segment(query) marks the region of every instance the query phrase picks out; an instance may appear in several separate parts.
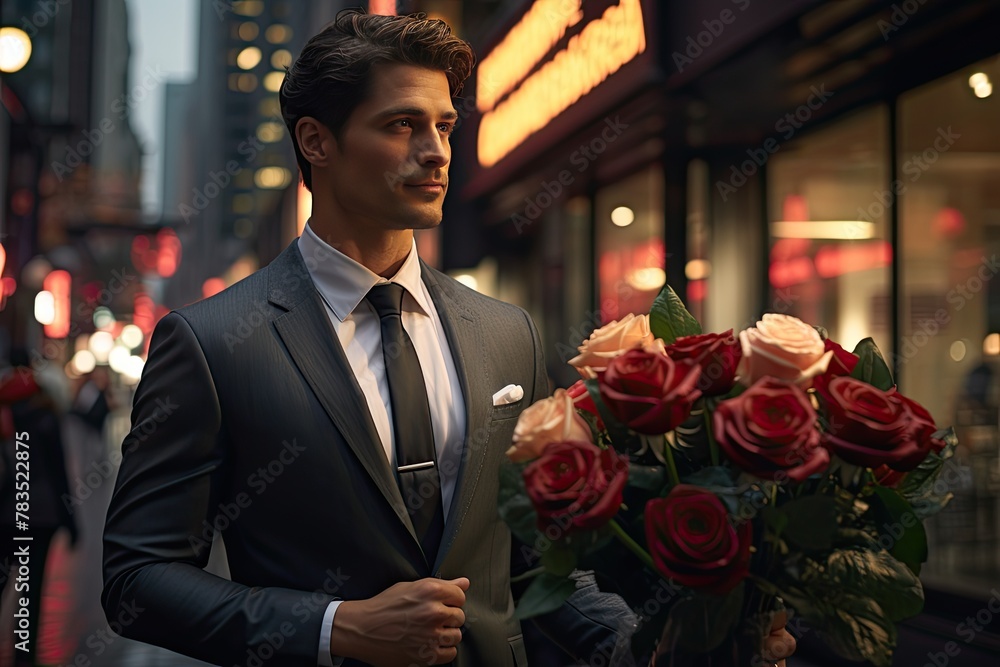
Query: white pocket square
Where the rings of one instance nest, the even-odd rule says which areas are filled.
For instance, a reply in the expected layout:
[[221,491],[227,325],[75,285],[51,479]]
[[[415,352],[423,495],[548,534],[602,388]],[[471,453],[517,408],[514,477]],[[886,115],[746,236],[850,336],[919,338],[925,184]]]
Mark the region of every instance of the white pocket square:
[[509,384],[495,393],[492,398],[493,402],[493,406],[499,406],[518,402],[523,398],[524,394],[522,386],[514,384]]

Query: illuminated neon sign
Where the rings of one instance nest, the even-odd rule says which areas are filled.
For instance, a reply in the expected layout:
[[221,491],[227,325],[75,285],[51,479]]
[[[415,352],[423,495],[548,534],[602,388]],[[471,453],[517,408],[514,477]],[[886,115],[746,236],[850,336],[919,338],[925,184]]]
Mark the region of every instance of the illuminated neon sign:
[[[538,1],[480,66],[477,103],[483,114],[478,133],[478,160],[483,167],[491,167],[612,74],[645,50],[645,33],[640,0],[621,0],[619,4],[608,8],[601,17],[587,24],[581,32],[570,39],[568,45],[518,87],[512,88],[565,33],[566,29],[580,20],[580,3]],[[528,46],[529,37],[538,40],[536,47]],[[509,90],[513,90],[503,102],[495,103]]]

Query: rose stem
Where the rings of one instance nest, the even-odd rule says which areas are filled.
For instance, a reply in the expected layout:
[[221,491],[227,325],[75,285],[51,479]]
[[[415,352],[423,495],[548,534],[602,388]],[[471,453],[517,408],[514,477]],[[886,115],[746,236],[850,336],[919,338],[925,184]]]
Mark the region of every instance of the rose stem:
[[627,534],[624,529],[616,520],[612,519],[609,523],[609,526],[616,537],[648,567],[655,572],[656,568],[649,553],[644,549]]
[[671,481],[675,486],[680,484],[679,475],[674,457],[673,449],[670,445],[665,436],[664,436],[663,441],[664,443],[665,457],[669,472]]
[[704,408],[704,419],[706,432],[710,448],[710,453],[712,466],[719,466],[719,454],[718,445],[714,437],[712,430],[712,414],[706,405]]

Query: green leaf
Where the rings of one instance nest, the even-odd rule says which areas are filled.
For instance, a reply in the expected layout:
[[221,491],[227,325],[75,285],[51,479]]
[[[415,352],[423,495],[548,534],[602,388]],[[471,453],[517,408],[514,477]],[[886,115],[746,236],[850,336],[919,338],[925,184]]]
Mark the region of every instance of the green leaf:
[[850,376],[886,391],[895,385],[890,371],[881,353],[871,337],[861,340],[852,352],[859,357],[859,362]]
[[911,505],[916,516],[923,519],[940,512],[953,496],[947,485],[940,479],[941,473],[948,460],[952,458],[957,444],[957,438],[952,427],[938,431],[933,436],[947,443],[940,453],[931,452],[913,471],[908,473],[898,487],[901,496]]
[[897,643],[897,631],[894,623],[887,618],[878,604],[873,599],[861,596],[845,595],[838,597],[836,606],[829,615],[824,618],[825,624],[816,626],[823,629],[819,633],[829,646],[840,656],[855,661],[867,660],[877,667],[891,667],[892,655]]
[[718,647],[730,634],[741,619],[741,611],[745,594],[746,585],[742,583],[726,595],[695,594],[690,597],[680,599],[671,609],[662,635],[676,640],[678,646],[686,651],[694,653],[706,653]]
[[869,597],[875,601],[889,620],[897,621],[917,615],[922,610],[924,601],[922,585],[918,577],[907,567],[884,550],[840,549],[830,553],[823,562],[812,561],[803,570],[801,581],[812,594],[833,600],[837,595],[844,594],[860,597]]
[[765,523],[775,535],[782,535],[787,528],[789,519],[787,514],[780,509],[771,505],[767,505],[761,511],[761,515]]
[[650,311],[650,325],[652,333],[656,338],[660,338],[668,345],[674,342],[677,338],[703,333],[697,321],[686,308],[680,298],[669,285],[665,285],[654,301]]
[[737,477],[737,473],[733,469],[723,466],[707,466],[689,475],[687,475],[682,479],[685,483],[698,485],[714,491],[719,491],[735,493],[743,490],[738,488]]
[[577,588],[574,580],[544,572],[536,577],[524,592],[516,608],[516,616],[520,621],[547,613],[559,608]]
[[791,543],[805,550],[817,551],[826,550],[832,546],[834,537],[838,530],[838,508],[834,497],[822,495],[814,495],[793,499],[776,510],[786,517],[785,530],[779,534]]
[[498,509],[500,515],[515,536],[524,543],[530,545],[535,543],[538,534],[537,527],[537,513],[527,494],[522,473],[527,464],[514,464],[504,460],[500,467],[500,475],[498,497]]
[[873,501],[871,510],[875,519],[880,542],[892,541],[889,550],[893,557],[905,564],[915,575],[919,575],[921,565],[928,559],[928,549],[926,532],[921,520],[916,514],[910,504],[894,489],[878,486],[874,486]]
[[642,465],[630,463],[628,471],[628,480],[627,485],[647,492],[655,496],[662,495],[668,483],[666,471],[665,467],[658,465]]
[[716,495],[722,500],[730,514],[740,518],[748,519],[755,515],[756,511],[750,512],[750,516],[746,515],[749,510],[740,502],[748,489],[747,485],[739,485],[737,479],[737,471],[723,466],[708,466],[680,478],[683,483],[699,486]]
[[570,549],[558,547],[554,545],[541,553],[541,563],[549,573],[558,576],[566,577],[573,571],[576,566],[577,558],[575,553]]

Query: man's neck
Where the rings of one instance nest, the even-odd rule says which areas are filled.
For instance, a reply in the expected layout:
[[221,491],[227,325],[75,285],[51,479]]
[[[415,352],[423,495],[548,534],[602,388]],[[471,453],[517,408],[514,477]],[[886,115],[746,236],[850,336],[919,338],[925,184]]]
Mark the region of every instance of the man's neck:
[[412,247],[413,234],[412,230],[378,230],[371,233],[365,233],[364,223],[357,223],[357,227],[347,224],[338,224],[329,218],[323,219],[314,215],[308,223],[317,236],[332,247],[382,277],[389,278],[396,274],[404,262]]

